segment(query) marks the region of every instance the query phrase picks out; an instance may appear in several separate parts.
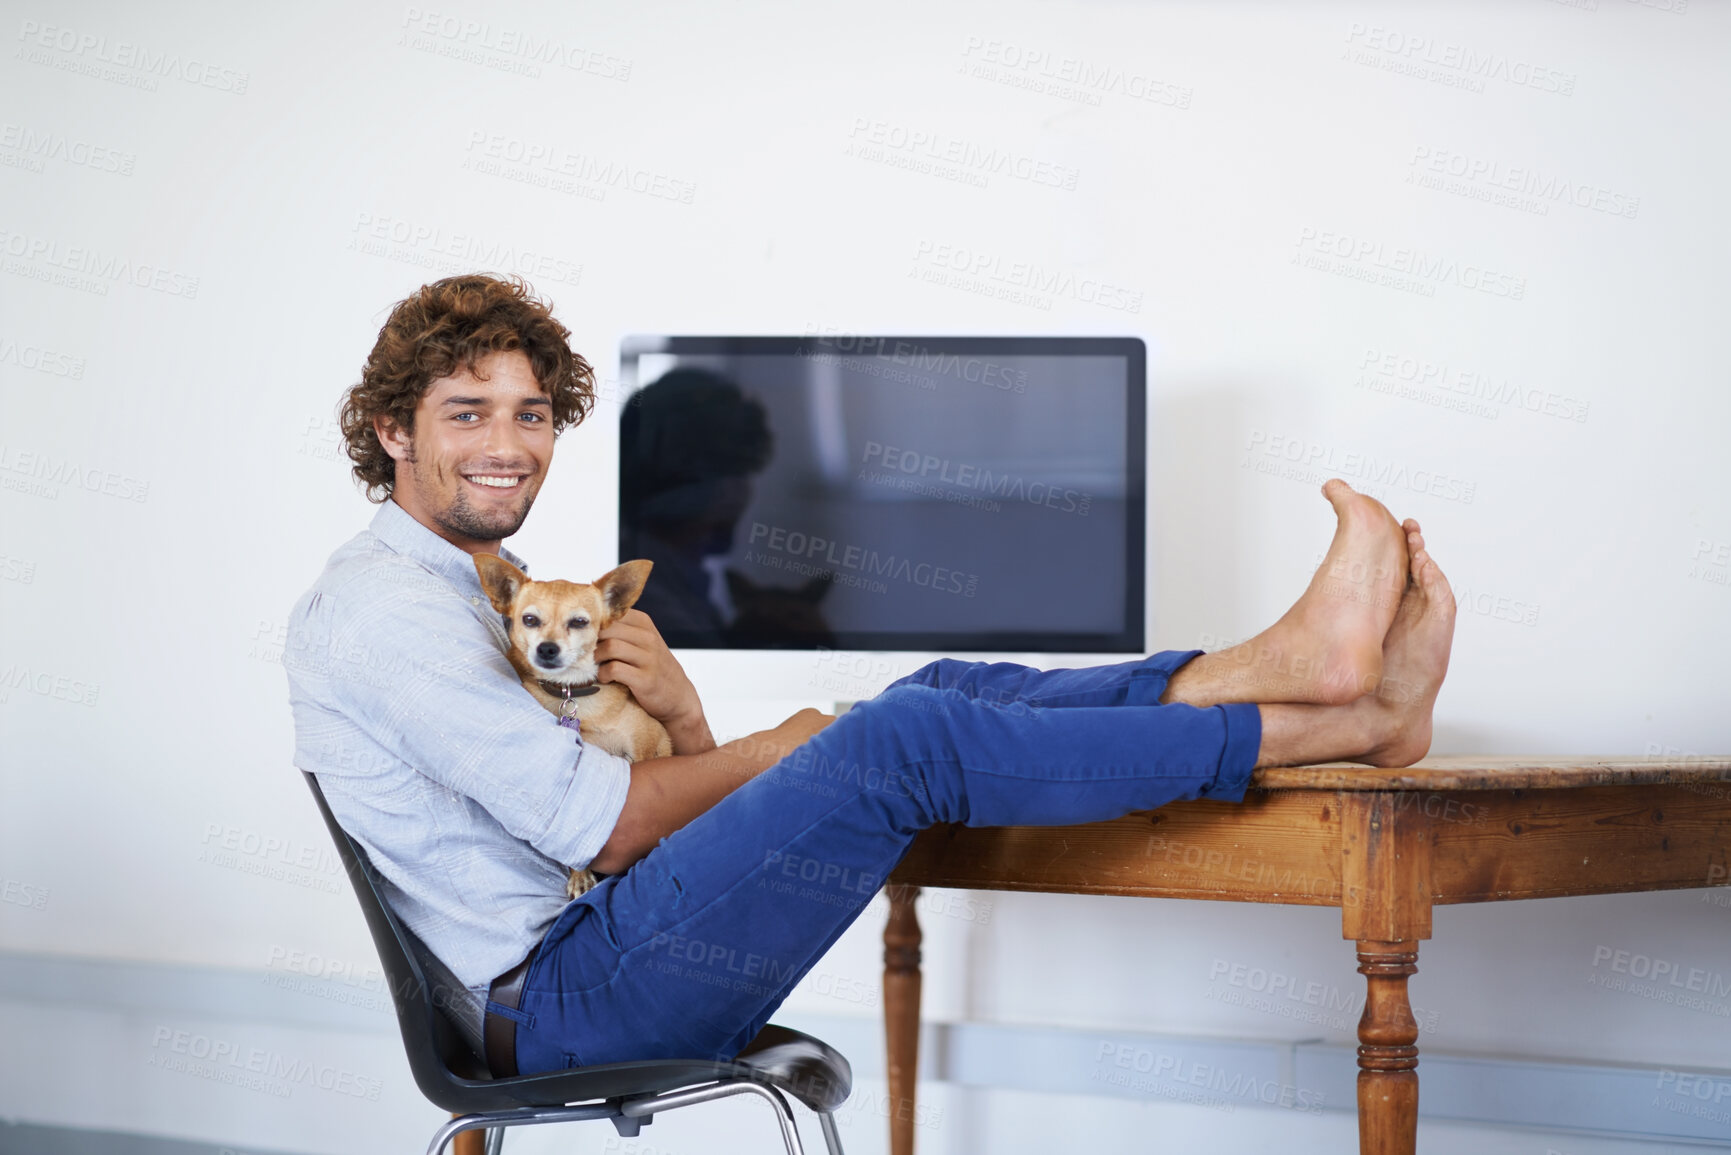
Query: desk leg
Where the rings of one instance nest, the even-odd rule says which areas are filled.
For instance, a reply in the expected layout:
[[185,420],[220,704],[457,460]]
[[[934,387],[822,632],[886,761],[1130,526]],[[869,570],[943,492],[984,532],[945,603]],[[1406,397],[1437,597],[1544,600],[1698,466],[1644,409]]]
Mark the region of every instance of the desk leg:
[[921,991],[921,933],[914,904],[919,892],[919,887],[892,885],[886,887],[891,909],[884,933],[884,1005],[891,1155],[913,1155]]
[[1358,1030],[1359,1041],[1357,1090],[1361,1155],[1411,1155],[1415,1152],[1418,1097],[1418,1026],[1412,1014],[1407,991],[1408,978],[1417,971],[1418,941],[1379,942],[1362,940],[1357,943],[1358,971],[1367,977],[1367,995]]
[[1431,937],[1433,892],[1431,861],[1433,836],[1425,810],[1392,793],[1341,793],[1343,937],[1356,943],[1360,973],[1366,976],[1367,996],[1359,1027],[1357,1096],[1361,1155],[1414,1155],[1419,1097],[1417,1032],[1408,997],[1407,980],[1417,969],[1418,941]]

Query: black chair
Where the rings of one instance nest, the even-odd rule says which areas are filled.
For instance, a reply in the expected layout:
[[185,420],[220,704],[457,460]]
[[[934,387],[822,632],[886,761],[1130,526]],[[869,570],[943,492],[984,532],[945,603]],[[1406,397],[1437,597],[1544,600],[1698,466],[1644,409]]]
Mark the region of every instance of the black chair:
[[452,1136],[486,1128],[488,1153],[499,1151],[506,1127],[608,1118],[623,1137],[632,1137],[659,1112],[741,1094],[756,1094],[773,1105],[788,1155],[804,1155],[786,1092],[818,1114],[829,1155],[842,1155],[833,1114],[851,1091],[851,1068],[844,1056],[818,1039],[771,1024],[734,1061],[666,1060],[616,1063],[506,1078],[493,1078],[434,1000],[419,953],[425,949],[384,901],[376,873],[363,850],[336,821],[314,775],[305,775],[359,900],[389,984],[411,1070],[422,1093],[437,1106],[457,1116],[435,1132],[427,1155],[441,1155]]

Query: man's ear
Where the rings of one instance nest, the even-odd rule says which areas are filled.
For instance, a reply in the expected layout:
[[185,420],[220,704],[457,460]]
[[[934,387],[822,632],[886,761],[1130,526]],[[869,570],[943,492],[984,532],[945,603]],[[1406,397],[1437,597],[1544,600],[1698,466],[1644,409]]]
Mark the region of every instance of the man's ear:
[[375,434],[386,453],[396,461],[401,462],[410,459],[412,454],[411,433],[390,417],[381,414],[373,416],[372,423]]
[[651,561],[639,559],[626,562],[598,579],[594,584],[601,591],[606,608],[609,622],[617,620],[636,603],[646,583],[653,565]]
[[497,555],[481,553],[472,557],[483,589],[495,610],[503,614],[509,614],[516,595],[529,578],[510,563]]

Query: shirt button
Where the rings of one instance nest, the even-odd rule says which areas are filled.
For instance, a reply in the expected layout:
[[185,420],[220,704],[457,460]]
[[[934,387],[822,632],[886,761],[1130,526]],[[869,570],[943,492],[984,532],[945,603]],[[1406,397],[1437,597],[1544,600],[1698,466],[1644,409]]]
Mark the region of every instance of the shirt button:
[[472,605],[480,605],[480,598],[471,596],[470,600]]

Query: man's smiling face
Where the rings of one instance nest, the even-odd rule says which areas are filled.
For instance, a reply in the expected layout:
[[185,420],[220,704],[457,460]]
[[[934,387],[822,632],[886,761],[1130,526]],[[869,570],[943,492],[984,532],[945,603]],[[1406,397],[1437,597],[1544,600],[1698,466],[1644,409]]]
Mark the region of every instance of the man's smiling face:
[[396,464],[392,498],[408,513],[466,552],[496,552],[499,542],[519,530],[544,479],[555,446],[550,399],[535,379],[528,357],[519,350],[492,353],[477,362],[475,374],[461,368],[454,375],[433,381],[417,405],[412,434],[381,418],[375,419],[375,432]]

